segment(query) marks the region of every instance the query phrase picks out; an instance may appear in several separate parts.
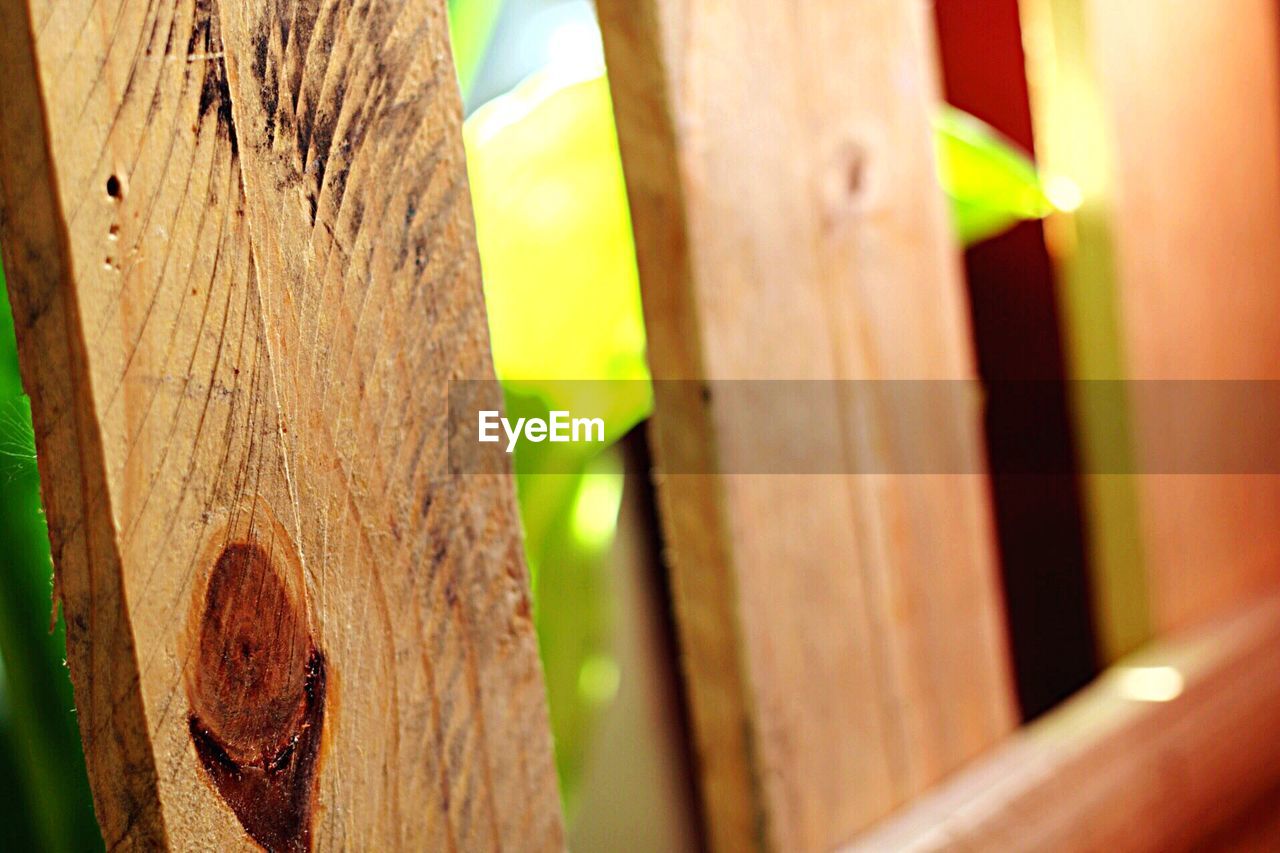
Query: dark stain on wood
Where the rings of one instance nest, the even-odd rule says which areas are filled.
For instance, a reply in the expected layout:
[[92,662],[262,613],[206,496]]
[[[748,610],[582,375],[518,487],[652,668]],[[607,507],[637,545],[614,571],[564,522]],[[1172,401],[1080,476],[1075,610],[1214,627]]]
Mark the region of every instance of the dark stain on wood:
[[186,61],[189,67],[201,69],[203,76],[201,84],[198,117],[202,123],[210,113],[215,116],[218,135],[228,141],[233,155],[238,154],[238,140],[232,112],[232,102],[227,75],[223,41],[214,0],[197,0],[192,27],[192,32],[187,45]]
[[198,757],[210,781],[251,838],[270,851],[306,851],[311,849],[311,821],[316,773],[325,710],[326,662],[310,635],[304,612],[286,587],[265,548],[254,542],[236,542],[224,546],[210,576],[199,621],[194,671],[188,681],[190,735]]
[[[345,199],[352,164],[370,134],[391,143],[396,152],[388,152],[386,160],[396,163],[420,136],[422,118],[436,80],[408,80],[405,73],[417,41],[392,39],[401,4],[344,0],[326,5],[316,0],[267,0],[248,35],[248,68],[261,110],[261,142],[274,153],[289,156],[292,173],[280,180],[301,185],[313,227],[325,220],[332,229]],[[363,201],[358,201],[347,223],[345,236],[352,239],[364,216]]]

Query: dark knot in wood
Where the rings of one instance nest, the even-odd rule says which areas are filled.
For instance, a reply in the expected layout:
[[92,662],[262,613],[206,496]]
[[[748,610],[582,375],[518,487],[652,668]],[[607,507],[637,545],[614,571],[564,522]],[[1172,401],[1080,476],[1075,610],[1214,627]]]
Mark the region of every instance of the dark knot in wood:
[[258,543],[242,542],[224,546],[209,579],[200,618],[194,674],[188,682],[190,704],[189,731],[199,759],[215,788],[253,839],[270,851],[310,850],[313,788],[324,715],[326,679],[324,654],[313,643],[304,614],[272,564],[269,554]]

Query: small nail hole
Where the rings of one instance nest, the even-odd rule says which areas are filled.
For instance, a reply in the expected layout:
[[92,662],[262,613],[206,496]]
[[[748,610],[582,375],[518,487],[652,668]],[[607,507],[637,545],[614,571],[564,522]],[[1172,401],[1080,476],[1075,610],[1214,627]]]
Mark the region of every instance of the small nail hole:
[[882,189],[877,167],[878,133],[865,129],[856,133],[850,133],[833,146],[830,157],[821,175],[821,191],[825,209],[825,221],[832,227],[853,217],[861,217],[875,210]]
[[113,174],[107,179],[106,186],[107,193],[110,197],[118,200],[121,196],[121,184],[119,178]]
[[849,196],[855,197],[862,191],[865,177],[864,157],[859,149],[858,151],[851,152],[847,166],[846,179],[846,188]]

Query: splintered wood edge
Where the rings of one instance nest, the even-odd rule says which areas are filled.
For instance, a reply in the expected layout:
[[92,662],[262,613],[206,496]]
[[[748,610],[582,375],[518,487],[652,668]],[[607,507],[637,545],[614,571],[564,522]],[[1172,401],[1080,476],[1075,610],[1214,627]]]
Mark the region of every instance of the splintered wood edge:
[[1156,642],[1114,665],[1085,690],[913,804],[844,847],[844,852],[965,850],[1102,849],[1153,851],[1183,847],[1223,826],[1280,783],[1280,741],[1274,735],[1274,723],[1280,716],[1280,599],[1275,596],[1173,640]]

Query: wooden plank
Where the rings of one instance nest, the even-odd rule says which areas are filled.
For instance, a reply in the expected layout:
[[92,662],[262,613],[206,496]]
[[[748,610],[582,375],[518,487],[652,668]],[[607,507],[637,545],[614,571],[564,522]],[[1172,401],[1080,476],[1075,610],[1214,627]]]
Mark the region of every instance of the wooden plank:
[[[937,91],[926,5],[898,0],[698,3],[679,0],[599,4],[636,236],[653,374],[662,380],[971,378],[973,371],[958,264],[934,170],[929,121]],[[723,476],[660,474],[660,496],[711,843],[716,849],[821,849],[845,839],[1004,736],[1014,721],[984,476],[755,476],[743,454],[762,433],[791,446],[804,437],[768,433],[770,416],[738,424],[711,387],[692,382],[658,383],[654,450],[659,472],[719,471]],[[807,414],[819,428],[843,433],[845,459],[832,461],[833,470],[892,470],[898,432],[923,428],[882,410],[861,421],[832,382]],[[982,466],[976,400],[958,426],[958,443],[977,472]]]
[[[1046,241],[1054,263],[1063,329],[1068,378],[1077,382],[1068,388],[1078,455],[1085,472],[1107,468],[1102,460],[1119,460],[1132,467],[1133,430],[1126,402],[1111,404],[1106,395],[1089,393],[1089,380],[1118,380],[1126,375],[1117,295],[1119,287],[1112,235],[1114,195],[1112,149],[1105,131],[1100,92],[1088,42],[1085,12],[1080,0],[1019,0],[1038,161],[1041,172],[1081,193],[1077,209],[1056,213],[1045,222]],[[1121,473],[1084,473],[1080,478],[1085,507],[1097,644],[1104,662],[1112,662],[1140,647],[1153,637],[1137,482]]]
[[846,851],[987,851],[1096,850],[1157,851],[1192,848],[1244,814],[1280,782],[1280,741],[1275,737],[1280,705],[1280,601],[1273,596],[1172,641],[1162,641],[1117,664],[1089,688],[849,847]]
[[[1116,167],[1115,239],[1121,283],[1120,306],[1128,375],[1137,379],[1280,379],[1280,295],[1275,288],[1280,253],[1280,53],[1274,0],[1242,0],[1229,8],[1155,0],[1122,3],[1088,0],[1090,31]],[[1154,625],[1158,632],[1185,625],[1280,584],[1280,477],[1222,476],[1163,476],[1145,478],[1140,485]],[[1220,413],[1179,409],[1171,422],[1163,402],[1134,408],[1140,454],[1144,436],[1192,444],[1198,435],[1214,433]],[[1280,428],[1272,428],[1269,441],[1280,441]]]
[[115,0],[0,4],[0,41],[10,77],[0,93],[2,234],[26,386],[30,390],[78,711],[100,821],[108,846],[193,849],[351,847],[558,848],[562,845],[557,793],[523,560],[509,477],[448,475],[444,415],[447,379],[492,377],[462,150],[458,97],[439,0],[253,2]]
[[[1059,106],[1048,134],[1067,158],[1046,163],[1052,169],[1069,162],[1088,202],[1107,218],[1080,236],[1077,252],[1112,255],[1098,281],[1118,281],[1111,293],[1095,291],[1094,304],[1111,329],[1080,313],[1075,326],[1091,338],[1075,352],[1094,361],[1080,374],[1088,378],[1270,380],[1280,377],[1280,300],[1273,285],[1280,262],[1280,170],[1280,74],[1275,5],[1271,0],[1242,0],[1227,12],[1218,6],[1153,0],[1117,4],[1100,0],[1023,0],[1027,8],[1043,7],[1041,36],[1028,32],[1028,54],[1057,52],[1058,88],[1033,87]],[[1150,610],[1146,631],[1120,630],[1126,646],[1138,635],[1188,625],[1280,583],[1280,538],[1273,521],[1280,510],[1280,478],[1272,476],[1152,476],[1137,481],[1142,558]],[[1135,469],[1160,472],[1165,454],[1219,433],[1224,414],[1146,389],[1131,402]],[[1078,303],[1087,274],[1064,282],[1064,299]],[[1119,600],[1132,604],[1137,584],[1130,577]],[[1280,429],[1255,437],[1263,445],[1280,440]],[[1097,513],[1103,525],[1119,513]],[[1111,620],[1130,618],[1113,607]]]
[[1266,853],[1280,847],[1280,789],[1273,789],[1249,806],[1201,843],[1200,849],[1214,853]]

